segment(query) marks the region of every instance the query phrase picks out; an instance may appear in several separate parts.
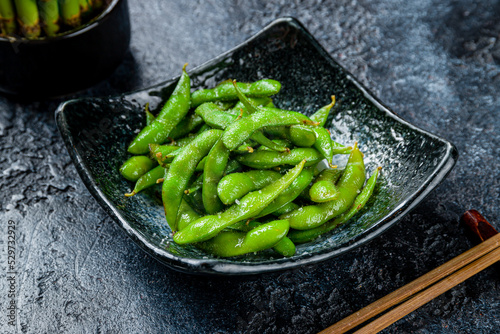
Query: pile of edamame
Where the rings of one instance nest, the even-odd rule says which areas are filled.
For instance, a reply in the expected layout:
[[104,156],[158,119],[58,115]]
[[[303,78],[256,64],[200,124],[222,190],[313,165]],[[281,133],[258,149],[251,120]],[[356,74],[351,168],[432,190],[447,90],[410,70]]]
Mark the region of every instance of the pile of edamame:
[[[158,183],[162,183],[162,199],[167,222],[173,233],[173,240],[179,244],[192,244],[218,257],[231,257],[271,249],[283,256],[293,256],[296,250],[295,244],[308,242],[346,222],[364,206],[374,191],[380,168],[376,169],[367,181],[363,155],[355,142],[352,147],[336,143],[324,126],[335,100],[321,108],[309,117],[300,113],[275,107],[271,98],[281,90],[281,83],[266,78],[249,84],[228,80],[211,89],[202,89],[191,92],[190,79],[186,71],[186,63],[174,91],[155,117],[145,106],[147,124],[127,148],[132,155],[119,169],[126,179],[135,183],[133,191],[124,195],[129,197]],[[343,169],[331,165],[335,154],[348,154],[349,158]],[[318,164],[326,159],[329,167],[320,171]]]

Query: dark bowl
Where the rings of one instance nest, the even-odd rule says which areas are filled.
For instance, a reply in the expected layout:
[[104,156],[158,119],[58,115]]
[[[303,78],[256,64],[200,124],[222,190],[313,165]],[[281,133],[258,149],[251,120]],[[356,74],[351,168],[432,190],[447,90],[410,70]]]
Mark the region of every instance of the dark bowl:
[[121,62],[128,48],[130,40],[130,25],[127,0],[111,0],[104,11],[96,18],[75,30],[52,37],[30,40],[23,38],[10,38],[0,37],[0,92],[25,98],[44,98],[62,95],[78,91],[88,87],[107,77]]
[[[178,77],[153,87],[111,98],[88,98],[69,101],[61,104],[56,113],[57,123],[70,155],[84,183],[103,208],[126,232],[129,236],[151,255],[172,268],[185,272],[224,275],[245,275],[289,269],[339,256],[376,237],[396,223],[422,200],[447,175],[457,160],[457,149],[449,142],[414,126],[403,120],[388,109],[327,53],[299,22],[291,18],[276,20],[248,41],[189,72],[193,88],[212,87],[217,83],[230,78],[240,81],[252,81],[264,78],[272,78],[282,82],[282,91],[273,98],[277,106],[310,114],[330,101],[331,94],[335,94],[338,100],[338,108],[327,124],[334,138],[344,144],[358,143],[365,156],[365,163],[369,174],[378,166],[384,167],[376,193],[363,210],[346,224],[312,242],[298,246],[296,255],[290,258],[279,258],[271,251],[234,258],[223,259],[214,257],[192,246],[179,246],[172,241],[172,234],[165,220],[163,208],[155,196],[156,188],[129,198],[123,196],[134,186],[121,177],[118,167],[128,158],[127,145],[145,123],[144,106],[147,101],[153,109],[158,109],[173,90]],[[345,164],[345,156],[339,158],[338,165]]]

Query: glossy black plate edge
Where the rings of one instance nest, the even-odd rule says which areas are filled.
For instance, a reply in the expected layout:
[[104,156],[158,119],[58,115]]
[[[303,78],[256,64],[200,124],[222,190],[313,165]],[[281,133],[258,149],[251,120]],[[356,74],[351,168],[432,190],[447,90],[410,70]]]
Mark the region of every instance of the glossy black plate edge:
[[[176,257],[151,244],[139,233],[130,227],[126,221],[104,195],[96,185],[82,159],[75,148],[64,117],[64,107],[70,103],[77,103],[79,99],[64,102],[56,109],[56,121],[64,141],[78,172],[89,191],[104,209],[126,232],[142,249],[162,263],[178,271],[191,274],[204,274],[220,276],[230,275],[235,276],[259,274],[288,270],[307,264],[314,264],[337,256],[374,239],[398,222],[428,195],[446,176],[456,163],[459,153],[453,144],[444,139],[419,128],[402,119],[383,104],[362,84],[354,78],[352,74],[342,66],[336,62],[299,21],[291,17],[286,17],[275,20],[244,42],[197,67],[191,72],[202,71],[231,53],[254,40],[278,24],[288,24],[303,31],[305,36],[324,58],[336,66],[340,67],[372,103],[389,116],[418,132],[436,139],[446,145],[446,155],[434,172],[422,185],[412,197],[393,210],[375,226],[349,242],[346,246],[314,254],[293,262],[272,262],[264,264],[246,263],[227,263],[212,259],[193,259]],[[166,81],[144,89],[122,95],[129,95],[166,86],[176,81],[178,77]]]
[[[162,249],[151,244],[147,241],[141,233],[131,227],[113,204],[109,201],[93,179],[90,172],[76,148],[65,117],[64,110],[66,106],[74,103],[78,103],[81,99],[73,99],[61,103],[55,111],[56,123],[72,160],[84,184],[90,193],[104,210],[126,233],[134,242],[150,255],[160,262],[180,272],[189,273],[197,273],[196,269],[200,267],[198,260],[177,257],[171,254],[165,253]],[[86,100],[92,98],[85,98]]]

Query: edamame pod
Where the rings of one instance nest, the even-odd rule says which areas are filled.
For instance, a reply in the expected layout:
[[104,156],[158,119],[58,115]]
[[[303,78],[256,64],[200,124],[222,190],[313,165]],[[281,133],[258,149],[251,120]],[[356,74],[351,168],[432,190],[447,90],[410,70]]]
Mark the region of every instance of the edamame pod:
[[212,147],[222,134],[222,130],[212,129],[204,132],[197,136],[192,142],[187,145],[183,151],[174,158],[171,164],[162,187],[162,199],[167,221],[173,232],[177,230],[176,220],[179,207],[182,196],[187,185],[198,164],[209,152]]
[[220,199],[224,204],[228,205],[233,203],[248,193],[262,188],[270,184],[280,178],[281,176],[278,172],[267,170],[251,170],[251,171],[240,173],[234,173],[226,175],[222,178],[217,186],[217,192]]
[[310,166],[317,163],[323,159],[322,155],[314,148],[294,148],[296,149],[291,149],[289,153],[283,153],[272,151],[263,150],[252,153],[253,154],[240,155],[236,157],[237,161],[246,166],[258,169],[268,169],[284,165],[295,165],[303,159],[307,160],[306,166]]
[[223,204],[219,198],[217,190],[219,182],[223,177],[229,158],[230,151],[225,146],[220,139],[212,148],[206,158],[206,161],[204,167],[203,179],[202,196],[203,204],[207,213],[211,214],[223,210]]
[[177,139],[186,136],[204,123],[203,119],[194,112],[189,114],[180,121],[172,130],[168,136],[173,139]]
[[124,196],[129,197],[133,196],[143,190],[157,184],[159,180],[163,179],[167,170],[168,170],[168,167],[158,166],[149,171],[143,175],[138,179],[132,192],[130,193],[126,193]]
[[339,193],[335,185],[335,184],[340,177],[343,170],[335,169],[324,169],[318,176],[313,184],[309,190],[309,194],[310,198],[313,202],[321,203],[329,201],[334,200],[339,196]]
[[167,138],[172,130],[183,118],[187,113],[189,109],[190,97],[190,79],[185,69],[187,64],[185,64],[182,71],[182,74],[178,82],[174,91],[156,118],[151,124],[146,126],[135,138],[129,146],[127,151],[133,154],[143,154],[148,152],[148,144],[152,143],[159,144],[163,143]]
[[126,161],[122,164],[119,170],[122,176],[128,180],[135,182],[143,175],[153,168],[157,163],[146,156],[133,156]]
[[174,241],[180,244],[194,243],[207,240],[216,235],[226,227],[240,221],[248,219],[256,215],[268,205],[285,189],[296,179],[301,172],[305,164],[305,160],[289,171],[277,181],[267,186],[260,190],[252,192],[246,195],[241,199],[239,204],[235,204],[231,206],[224,212],[216,215],[208,215],[200,218],[190,224],[184,229],[174,235]]
[[290,186],[286,189],[272,202],[263,210],[258,214],[256,218],[262,217],[272,213],[282,208],[282,207],[296,199],[305,188],[309,185],[313,178],[313,173],[311,168],[305,168],[298,177],[294,180]]
[[[264,250],[271,248],[282,240],[286,235],[289,229],[288,221],[284,220],[276,220],[259,226],[246,233],[237,231],[223,231],[213,238],[197,245],[199,247],[219,257],[231,257]],[[284,252],[288,253],[290,250],[288,249]]]
[[332,101],[331,103],[321,108],[312,115],[311,114],[310,119],[314,121],[319,123],[319,126],[324,127],[326,123],[331,109],[335,104],[336,100],[334,95],[331,96]]
[[180,205],[177,218],[178,229],[181,230],[183,229],[193,221],[201,217],[201,215],[196,212],[188,203],[184,198],[183,198]]
[[280,219],[288,219],[292,228],[299,230],[304,230],[313,228],[321,225],[332,218],[344,212],[351,206],[364,183],[365,179],[365,169],[362,154],[355,144],[344,171],[340,179],[337,184],[337,188],[339,192],[339,196],[336,200],[314,205],[305,206],[284,215],[280,216]]
[[[196,107],[205,102],[226,101],[237,100],[238,98],[232,82],[233,81],[227,81],[222,83],[212,89],[201,89],[194,92],[191,97],[191,106]],[[255,97],[270,96],[278,93],[281,88],[281,85],[278,81],[269,79],[264,79],[251,83],[244,83],[238,82],[237,85],[244,94],[249,97]]]
[[[204,103],[197,108],[194,112],[201,116],[206,123],[212,127],[219,129],[227,129],[229,126],[237,121],[239,116],[234,115],[226,112],[222,110],[219,106],[214,103]],[[251,139],[260,144],[268,147],[274,150],[282,152],[287,152],[288,148],[275,144],[273,141],[264,136],[262,132],[257,130],[250,135]],[[233,150],[237,149],[237,148],[246,141],[243,141],[235,148]]]
[[233,150],[243,143],[247,139],[257,130],[263,127],[270,126],[301,124],[313,124],[313,122],[306,116],[297,112],[289,111],[279,111],[268,108],[262,108],[261,110],[230,124],[225,130],[222,139],[228,149]]
[[356,198],[349,210],[336,218],[335,219],[315,228],[304,230],[291,230],[287,236],[295,243],[303,243],[312,241],[321,235],[330,231],[349,220],[364,207],[373,193],[381,167],[378,167],[369,179],[360,194]]
[[283,256],[288,257],[294,256],[296,252],[296,248],[294,243],[287,237],[283,237],[273,248],[273,250]]

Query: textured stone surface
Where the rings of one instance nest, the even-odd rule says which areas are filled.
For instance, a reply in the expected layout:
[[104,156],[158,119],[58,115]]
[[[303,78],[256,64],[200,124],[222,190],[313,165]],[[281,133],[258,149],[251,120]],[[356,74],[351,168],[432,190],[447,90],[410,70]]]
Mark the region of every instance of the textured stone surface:
[[[1,274],[6,270],[6,226],[9,218],[17,223],[18,329],[24,333],[229,333],[241,331],[253,333],[315,333],[466,250],[471,246],[458,225],[458,218],[468,208],[477,208],[499,229],[500,123],[500,5],[494,0],[425,1],[296,1],[178,1],[130,1],[133,34],[130,51],[126,60],[110,78],[79,95],[108,95],[149,86],[176,75],[184,62],[193,67],[240,43],[278,16],[296,16],[329,52],[403,118],[454,143],[461,155],[456,167],[441,185],[403,221],[380,238],[344,257],[294,271],[245,279],[208,278],[188,276],[167,269],[141,251],[103,212],[82,184],[67,154],[54,122],[53,112],[59,101],[25,103],[0,97],[0,211],[2,225],[0,262]],[[491,268],[438,298],[384,331],[389,333],[500,333],[500,282],[498,269]],[[7,282],[0,274],[0,307],[5,310]],[[1,311],[0,332],[10,330]]]

